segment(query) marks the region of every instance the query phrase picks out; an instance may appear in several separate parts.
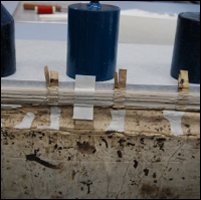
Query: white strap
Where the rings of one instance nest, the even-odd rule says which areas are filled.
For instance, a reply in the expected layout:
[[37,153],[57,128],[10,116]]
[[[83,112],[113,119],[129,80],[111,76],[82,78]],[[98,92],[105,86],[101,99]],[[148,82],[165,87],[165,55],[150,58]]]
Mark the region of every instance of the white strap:
[[76,76],[75,89],[75,98],[73,115],[73,119],[78,120],[83,120],[92,121],[94,118],[94,105],[87,101],[87,96],[88,98],[88,100],[93,100],[94,96],[95,96],[96,78],[95,76],[88,76],[78,75]]

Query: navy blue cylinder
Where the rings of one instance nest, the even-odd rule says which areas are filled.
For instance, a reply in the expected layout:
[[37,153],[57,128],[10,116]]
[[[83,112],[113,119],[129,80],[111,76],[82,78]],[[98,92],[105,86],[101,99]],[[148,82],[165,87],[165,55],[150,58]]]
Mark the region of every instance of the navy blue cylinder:
[[96,81],[105,81],[113,79],[116,69],[117,56],[118,42],[119,28],[120,8],[115,6],[99,4],[98,2],[94,2],[89,4],[74,4],[69,6],[68,31],[68,44],[67,67],[67,75],[74,79],[76,75],[87,75],[96,76]]
[[14,26],[14,20],[12,16],[10,14],[1,3],[1,77],[4,77],[9,76],[15,73],[16,69],[16,64],[15,45]]
[[171,72],[172,77],[178,79],[179,74],[181,69],[182,70],[188,70],[189,74],[189,79],[190,83],[199,84],[200,82],[200,13],[194,13],[189,12],[185,13],[181,13],[178,18],[177,32],[176,35],[174,50],[172,65]]

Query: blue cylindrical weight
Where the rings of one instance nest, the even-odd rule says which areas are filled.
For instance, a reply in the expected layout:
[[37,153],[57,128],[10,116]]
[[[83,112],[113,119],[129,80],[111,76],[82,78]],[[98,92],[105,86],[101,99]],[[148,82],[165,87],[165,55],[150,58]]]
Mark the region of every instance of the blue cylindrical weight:
[[200,84],[200,13],[192,13],[188,12],[186,13],[182,13],[179,15],[175,43],[171,73],[172,77],[178,79],[179,74],[181,69],[182,70],[188,70],[189,74],[189,79],[190,83]]
[[67,75],[74,79],[76,75],[89,75],[96,76],[96,81],[106,81],[114,78],[114,76],[116,69],[117,56],[118,42],[119,28],[120,8],[115,6],[109,5],[100,4],[97,0],[88,4],[74,4],[69,6],[68,31],[68,45],[67,68]]
[[5,77],[14,74],[16,70],[16,65],[15,46],[14,25],[14,20],[12,16],[10,14],[1,3],[1,77]]

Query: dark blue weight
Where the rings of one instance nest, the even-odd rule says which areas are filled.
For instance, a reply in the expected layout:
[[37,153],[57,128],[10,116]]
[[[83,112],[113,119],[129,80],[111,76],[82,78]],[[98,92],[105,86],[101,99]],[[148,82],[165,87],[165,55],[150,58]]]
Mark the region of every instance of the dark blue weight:
[[96,81],[104,81],[108,80],[113,79],[116,69],[117,56],[118,42],[119,28],[120,8],[115,6],[109,5],[103,5],[96,1],[89,4],[74,4],[69,6],[68,33],[68,45],[67,68],[67,75],[74,79],[77,74],[82,75],[91,75],[96,76]]
[[1,77],[4,77],[9,76],[15,73],[16,69],[16,65],[15,46],[14,25],[14,20],[13,18],[1,3]]
[[179,15],[175,43],[171,73],[172,77],[178,79],[179,74],[181,69],[182,70],[188,70],[189,74],[189,79],[190,83],[199,84],[200,82],[200,13],[193,13],[187,12],[189,13],[182,13]]

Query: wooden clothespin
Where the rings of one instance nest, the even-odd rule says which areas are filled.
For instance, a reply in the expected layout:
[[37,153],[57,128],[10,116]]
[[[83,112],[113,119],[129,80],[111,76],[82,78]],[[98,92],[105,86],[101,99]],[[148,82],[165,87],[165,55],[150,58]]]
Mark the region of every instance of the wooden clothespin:
[[46,81],[47,89],[47,100],[49,104],[54,105],[58,105],[59,97],[59,76],[58,72],[54,71],[49,71],[48,66],[45,66],[44,71]]
[[116,109],[124,109],[125,107],[126,94],[127,78],[127,70],[125,69],[120,69],[118,74],[116,71],[114,81],[114,103],[113,108]]
[[190,87],[189,80],[189,75],[188,71],[184,70],[181,70],[179,75],[178,84],[178,89],[179,93],[188,92],[189,92]]
[[46,82],[48,88],[54,87],[58,87],[59,85],[59,76],[58,72],[54,71],[49,71],[48,66],[45,66],[44,71]]
[[119,88],[122,89],[126,89],[127,83],[127,70],[125,69],[120,69],[119,72]]
[[114,81],[115,81],[114,85],[114,89],[126,89],[127,81],[127,70],[125,69],[120,69],[118,74],[116,71]]

